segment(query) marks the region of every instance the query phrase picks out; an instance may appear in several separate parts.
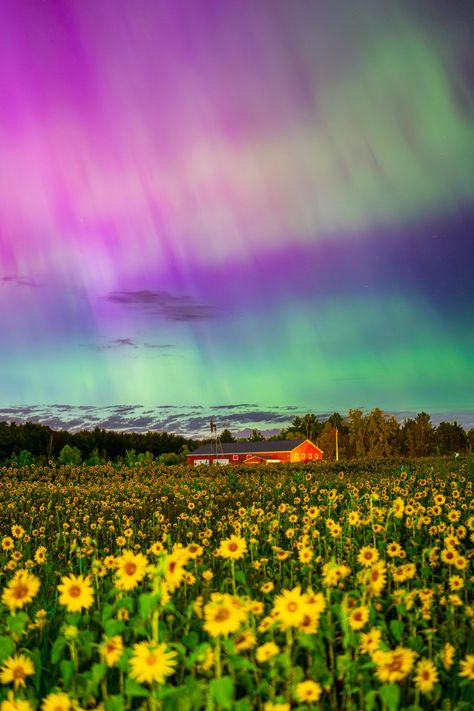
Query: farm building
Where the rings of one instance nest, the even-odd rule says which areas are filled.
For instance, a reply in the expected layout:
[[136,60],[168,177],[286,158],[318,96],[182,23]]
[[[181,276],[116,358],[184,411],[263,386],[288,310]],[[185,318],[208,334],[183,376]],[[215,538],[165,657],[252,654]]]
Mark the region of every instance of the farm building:
[[236,464],[275,464],[283,462],[303,462],[321,460],[323,454],[322,450],[309,440],[292,440],[247,442],[217,443],[217,452],[215,442],[203,445],[190,453],[187,458],[189,464],[194,466],[216,464],[229,465]]

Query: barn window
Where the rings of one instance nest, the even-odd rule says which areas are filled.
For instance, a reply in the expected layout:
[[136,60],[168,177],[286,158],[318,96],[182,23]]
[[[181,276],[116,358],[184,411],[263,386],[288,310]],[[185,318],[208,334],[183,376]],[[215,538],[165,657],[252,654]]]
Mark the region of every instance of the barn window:
[[312,453],[308,453],[308,459],[312,459]]
[[297,453],[296,452],[294,456],[296,460],[297,459],[299,458],[299,454]]
[[305,455],[306,457],[305,453],[302,453],[302,459],[305,459]]
[[233,455],[233,459],[234,461],[238,461],[239,457],[238,455]]

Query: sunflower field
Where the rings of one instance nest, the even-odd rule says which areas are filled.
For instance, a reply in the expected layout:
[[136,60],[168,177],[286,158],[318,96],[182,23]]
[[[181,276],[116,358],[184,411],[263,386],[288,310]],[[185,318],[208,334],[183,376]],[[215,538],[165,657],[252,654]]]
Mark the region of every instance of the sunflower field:
[[156,710],[306,711],[310,709],[466,711],[474,707],[474,615],[472,562],[474,553],[473,464],[469,461],[422,460],[374,467],[315,464],[224,468],[83,466],[4,468],[0,471],[0,711]]

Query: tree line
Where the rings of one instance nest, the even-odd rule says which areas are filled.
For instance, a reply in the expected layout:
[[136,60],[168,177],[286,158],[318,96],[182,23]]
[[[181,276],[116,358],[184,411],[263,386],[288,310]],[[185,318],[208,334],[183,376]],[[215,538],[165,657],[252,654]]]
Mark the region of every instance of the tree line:
[[[293,418],[291,425],[268,439],[309,439],[323,450],[325,459],[334,460],[336,455],[336,429],[339,459],[393,457],[401,456],[416,457],[471,453],[474,448],[474,427],[466,431],[456,422],[441,422],[436,426],[432,423],[430,415],[424,412],[419,413],[413,418],[406,418],[402,424],[392,415],[386,414],[380,408],[375,408],[366,414],[360,409],[351,409],[345,417],[336,412],[327,419],[319,419],[313,412]],[[224,430],[219,439],[223,442],[236,441],[228,430]],[[258,430],[254,430],[249,440],[265,439]]]
[[[442,422],[435,426],[429,414],[422,412],[400,424],[395,417],[376,408],[366,414],[360,409],[351,409],[345,417],[336,412],[326,419],[320,419],[313,413],[295,417],[288,426],[267,439],[272,440],[291,439],[310,439],[324,451],[324,459],[334,460],[336,455],[336,430],[339,459],[393,457],[401,456],[418,457],[472,453],[474,446],[474,427],[466,431],[456,422]],[[101,464],[109,461],[130,466],[153,462],[168,465],[185,463],[187,454],[201,444],[212,440],[208,439],[199,440],[165,432],[130,433],[116,432],[99,428],[72,433],[65,430],[53,430],[48,426],[30,422],[22,424],[0,421],[0,466],[17,465],[45,465],[52,461],[62,464]],[[220,442],[257,441],[267,438],[255,428],[248,438],[236,439],[227,428],[220,432]]]

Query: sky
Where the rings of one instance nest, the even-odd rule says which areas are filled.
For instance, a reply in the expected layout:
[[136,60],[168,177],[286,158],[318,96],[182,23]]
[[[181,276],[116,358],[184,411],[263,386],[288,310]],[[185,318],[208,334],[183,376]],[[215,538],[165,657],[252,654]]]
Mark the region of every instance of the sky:
[[213,408],[251,405],[260,412],[288,407],[319,412],[378,406],[389,411],[474,412],[474,5],[460,0],[344,0],[174,0],[0,0],[0,409],[57,406],[104,408],[112,406]]

